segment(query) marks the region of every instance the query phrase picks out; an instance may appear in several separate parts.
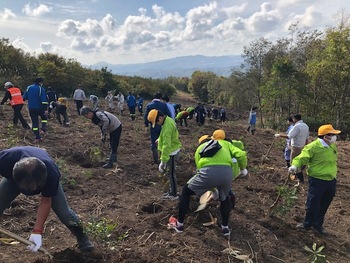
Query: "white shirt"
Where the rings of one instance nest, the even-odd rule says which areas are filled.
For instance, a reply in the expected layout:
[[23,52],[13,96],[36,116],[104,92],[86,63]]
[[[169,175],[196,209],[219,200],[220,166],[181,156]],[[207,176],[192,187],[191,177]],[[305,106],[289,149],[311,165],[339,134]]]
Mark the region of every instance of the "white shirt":
[[301,120],[297,122],[296,122],[293,128],[289,131],[288,136],[289,139],[291,139],[291,146],[303,148],[301,147],[304,147],[306,141],[309,137],[309,127]]
[[124,103],[124,98],[123,94],[119,94],[116,96],[115,97],[118,101],[120,103]]

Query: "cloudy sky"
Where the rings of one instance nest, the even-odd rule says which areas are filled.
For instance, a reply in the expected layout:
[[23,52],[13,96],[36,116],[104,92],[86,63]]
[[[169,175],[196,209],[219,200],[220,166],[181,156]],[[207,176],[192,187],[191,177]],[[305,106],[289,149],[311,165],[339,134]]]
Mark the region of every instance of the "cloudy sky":
[[335,18],[341,11],[350,12],[350,0],[274,0],[268,1],[250,0],[87,0],[28,1],[18,0],[0,0],[0,37],[8,38],[14,46],[21,48],[27,52],[52,52],[68,58],[74,58],[83,64],[88,65],[103,61],[108,63],[119,64],[139,63],[160,60],[180,56],[201,54],[209,56],[228,55],[241,55],[244,46],[261,37],[266,37],[272,41],[288,35],[288,26],[298,21],[300,26],[323,30],[327,27],[336,25]]

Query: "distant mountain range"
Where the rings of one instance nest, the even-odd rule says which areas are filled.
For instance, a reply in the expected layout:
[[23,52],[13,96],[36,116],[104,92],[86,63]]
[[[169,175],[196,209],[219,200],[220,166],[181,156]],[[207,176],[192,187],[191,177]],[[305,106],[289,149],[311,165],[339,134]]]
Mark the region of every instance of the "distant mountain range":
[[149,78],[165,78],[170,76],[179,77],[190,77],[194,71],[209,71],[214,73],[219,76],[223,76],[228,77],[231,73],[233,69],[238,69],[243,62],[242,56],[210,56],[196,55],[194,56],[185,56],[145,63],[131,64],[111,64],[104,62],[96,63],[90,67],[94,69],[100,69],[107,66],[107,69],[111,71],[114,74],[129,76],[137,76]]

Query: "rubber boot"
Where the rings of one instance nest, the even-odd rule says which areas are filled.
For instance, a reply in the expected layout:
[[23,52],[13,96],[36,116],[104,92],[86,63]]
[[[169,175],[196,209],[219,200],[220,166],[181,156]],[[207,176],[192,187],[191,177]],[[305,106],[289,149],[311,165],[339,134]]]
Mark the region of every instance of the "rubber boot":
[[158,150],[156,149],[152,149],[153,161],[154,164],[159,164],[158,155]]
[[91,242],[86,234],[85,234],[81,225],[76,225],[78,226],[68,226],[68,228],[71,232],[77,239],[78,244],[78,248],[83,252],[90,252],[94,250],[94,246],[92,242]]
[[110,156],[107,164],[103,165],[103,168],[109,169],[107,168],[113,168],[113,163],[116,162],[116,154],[111,154]]

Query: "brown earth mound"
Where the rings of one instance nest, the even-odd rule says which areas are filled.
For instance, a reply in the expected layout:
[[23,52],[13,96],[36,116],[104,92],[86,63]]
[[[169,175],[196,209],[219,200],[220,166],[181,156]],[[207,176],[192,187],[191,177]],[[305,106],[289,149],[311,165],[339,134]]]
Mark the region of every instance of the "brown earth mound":
[[[218,204],[213,202],[204,210],[198,213],[194,213],[199,201],[194,197],[185,222],[185,230],[181,235],[167,229],[166,225],[169,217],[177,214],[178,201],[165,201],[160,198],[165,186],[164,179],[160,177],[157,166],[152,165],[149,136],[143,124],[143,118],[139,116],[133,123],[125,110],[124,116],[118,116],[123,124],[123,132],[118,154],[119,171],[107,170],[101,168],[109,148],[106,143],[101,156],[99,148],[99,129],[81,116],[77,116],[73,103],[70,104],[70,127],[62,127],[53,119],[49,120],[48,132],[40,146],[48,151],[57,162],[64,176],[62,181],[70,205],[79,215],[90,231],[90,235],[96,246],[95,253],[83,254],[76,248],[76,240],[52,212],[48,218],[44,235],[44,246],[53,256],[52,260],[40,253],[30,253],[23,244],[10,245],[0,244],[0,262],[68,262],[77,263],[90,262],[269,262],[310,262],[308,257],[312,254],[305,250],[305,246],[311,247],[315,243],[317,247],[326,246],[321,252],[329,262],[350,263],[349,219],[350,209],[349,201],[350,193],[349,164],[347,156],[350,146],[349,142],[337,142],[340,153],[337,194],[326,216],[325,227],[328,232],[328,236],[320,236],[313,232],[296,230],[295,225],[303,221],[307,188],[307,184],[293,188],[295,182],[287,182],[288,189],[296,189],[296,202],[290,207],[283,201],[289,201],[293,198],[283,198],[271,209],[277,197],[276,187],[284,184],[288,176],[283,157],[284,140],[280,139],[274,142],[268,156],[262,160],[272,143],[275,131],[258,129],[256,136],[246,132],[246,120],[229,121],[223,126],[218,121],[208,121],[200,128],[190,119],[188,127],[179,127],[180,137],[183,147],[177,169],[178,183],[181,188],[195,172],[193,157],[198,138],[204,134],[210,134],[217,128],[224,128],[228,137],[244,141],[249,159],[249,177],[235,181],[233,187],[237,197],[236,208],[231,212],[230,224],[232,231],[230,239],[224,238],[219,230],[220,218]],[[20,195],[0,219],[2,227],[27,239],[33,226],[38,199]],[[12,126],[12,109],[8,106],[3,110],[0,149],[21,145],[33,145],[33,132]],[[182,96],[172,100],[186,106],[194,105],[193,101],[188,100]],[[211,221],[211,216],[218,219],[218,223],[208,226],[202,225]],[[241,255],[243,259],[238,259],[236,255]],[[28,120],[27,112],[23,111]]]

